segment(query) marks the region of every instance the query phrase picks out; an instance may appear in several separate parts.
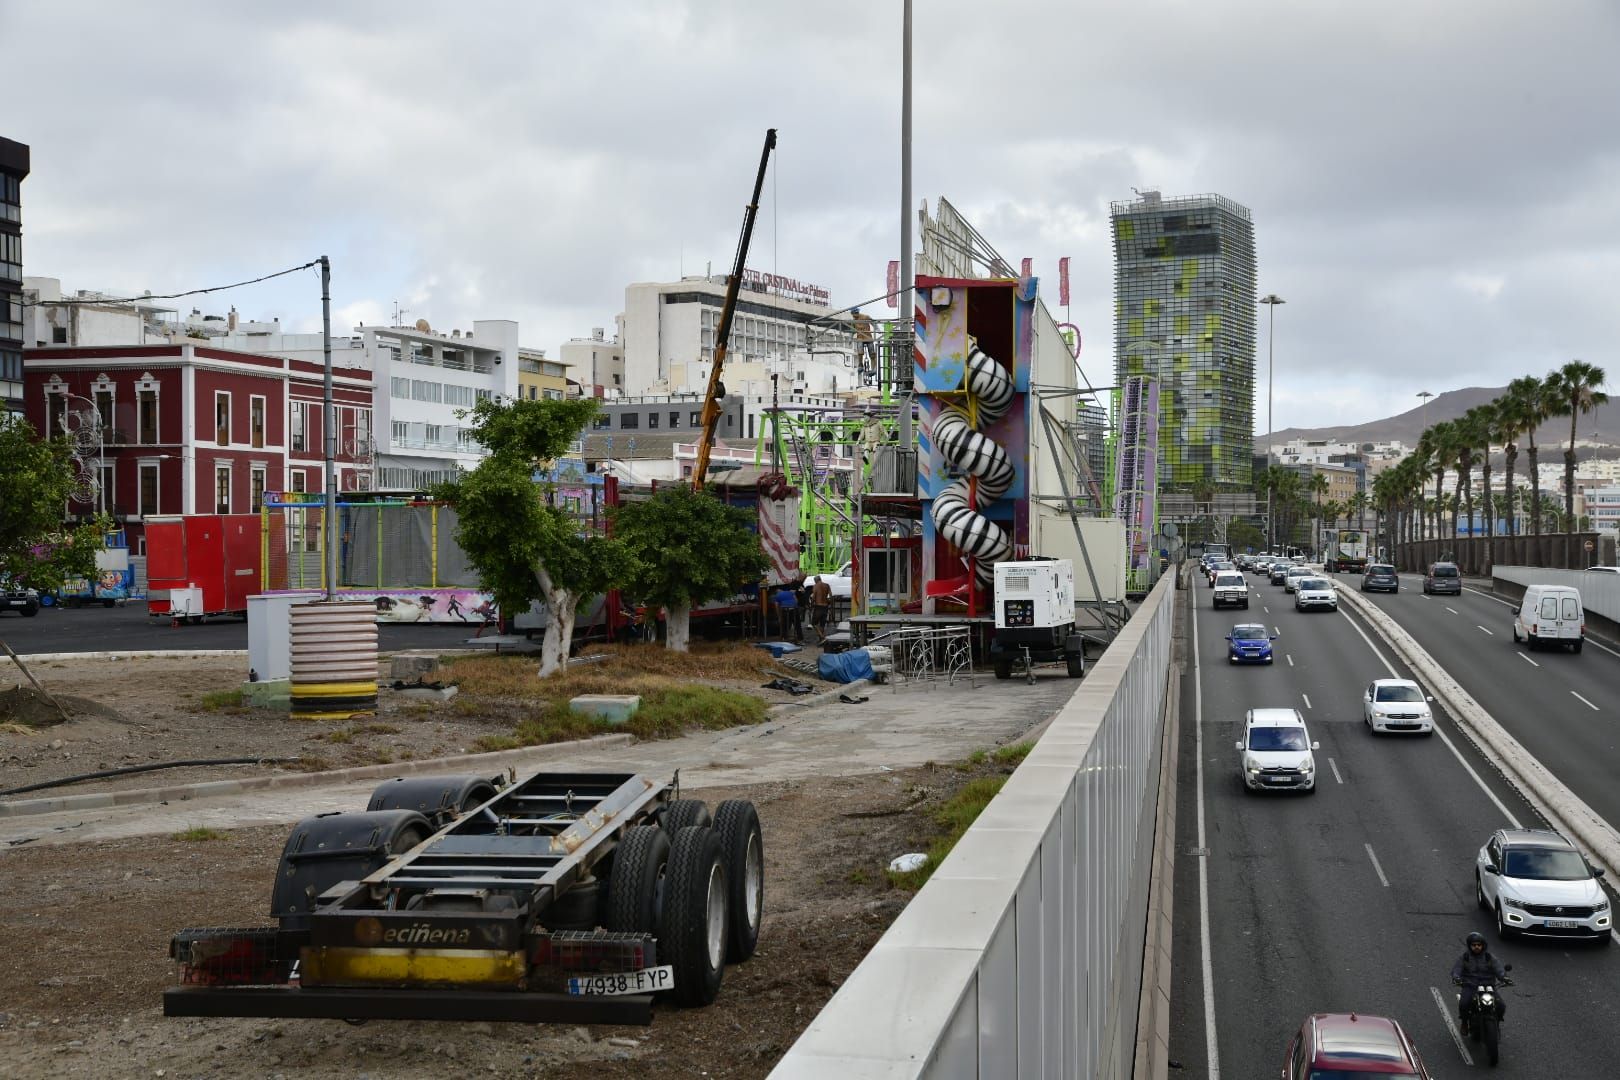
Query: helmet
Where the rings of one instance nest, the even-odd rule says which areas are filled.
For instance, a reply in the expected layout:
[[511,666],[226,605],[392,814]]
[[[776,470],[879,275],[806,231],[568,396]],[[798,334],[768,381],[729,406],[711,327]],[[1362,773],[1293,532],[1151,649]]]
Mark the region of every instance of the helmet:
[[1486,945],[1486,939],[1482,934],[1476,931],[1468,934],[1465,940],[1466,945],[1470,948],[1477,943],[1483,947]]

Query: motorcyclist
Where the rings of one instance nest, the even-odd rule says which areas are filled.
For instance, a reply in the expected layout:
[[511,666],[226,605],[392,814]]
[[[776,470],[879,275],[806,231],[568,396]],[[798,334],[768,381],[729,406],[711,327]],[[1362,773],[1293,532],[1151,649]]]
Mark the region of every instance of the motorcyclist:
[[[1469,1016],[1477,988],[1481,985],[1498,985],[1505,979],[1505,968],[1501,961],[1488,951],[1485,937],[1476,931],[1467,934],[1465,951],[1452,966],[1451,978],[1462,990],[1459,1001],[1459,1018],[1463,1034],[1469,1034]],[[1501,995],[1496,995],[1498,1019],[1505,1015],[1505,1003]]]

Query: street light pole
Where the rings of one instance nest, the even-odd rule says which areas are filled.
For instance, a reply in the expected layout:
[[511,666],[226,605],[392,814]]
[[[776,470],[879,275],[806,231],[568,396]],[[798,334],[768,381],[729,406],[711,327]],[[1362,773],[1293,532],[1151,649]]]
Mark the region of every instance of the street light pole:
[[324,365],[323,388],[324,500],[325,584],[326,602],[334,601],[339,562],[337,546],[339,535],[336,525],[336,502],[337,472],[335,463],[337,446],[331,352],[330,311],[330,264],[327,256],[320,256],[323,317],[323,357]]
[[[1268,384],[1267,407],[1268,443],[1267,468],[1271,466],[1274,426],[1272,409],[1273,403],[1274,369],[1275,311],[1277,306],[1287,302],[1273,293],[1261,298],[1259,302],[1269,307],[1268,324]],[[1268,550],[1274,550],[1272,490],[1268,483],[1267,502],[1267,518]]]

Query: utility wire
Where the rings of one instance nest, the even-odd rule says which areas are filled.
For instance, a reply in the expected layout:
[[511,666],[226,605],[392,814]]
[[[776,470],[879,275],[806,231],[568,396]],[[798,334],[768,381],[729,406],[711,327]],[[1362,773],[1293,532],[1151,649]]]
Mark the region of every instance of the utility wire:
[[133,303],[145,300],[175,299],[233,289],[288,275],[317,266],[320,260],[313,260],[305,264],[237,283],[196,289],[170,294],[150,294],[141,296],[121,298],[101,297],[91,298],[87,297],[57,300],[38,300],[24,303],[24,307],[44,305],[59,306]]

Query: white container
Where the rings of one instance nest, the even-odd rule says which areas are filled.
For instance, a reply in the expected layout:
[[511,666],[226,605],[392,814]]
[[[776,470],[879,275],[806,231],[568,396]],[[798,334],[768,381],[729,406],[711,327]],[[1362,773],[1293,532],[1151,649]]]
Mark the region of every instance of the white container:
[[305,591],[249,595],[248,600],[248,661],[253,677],[262,682],[288,679],[290,675],[290,609],[294,606],[319,601],[324,594],[317,591]]

